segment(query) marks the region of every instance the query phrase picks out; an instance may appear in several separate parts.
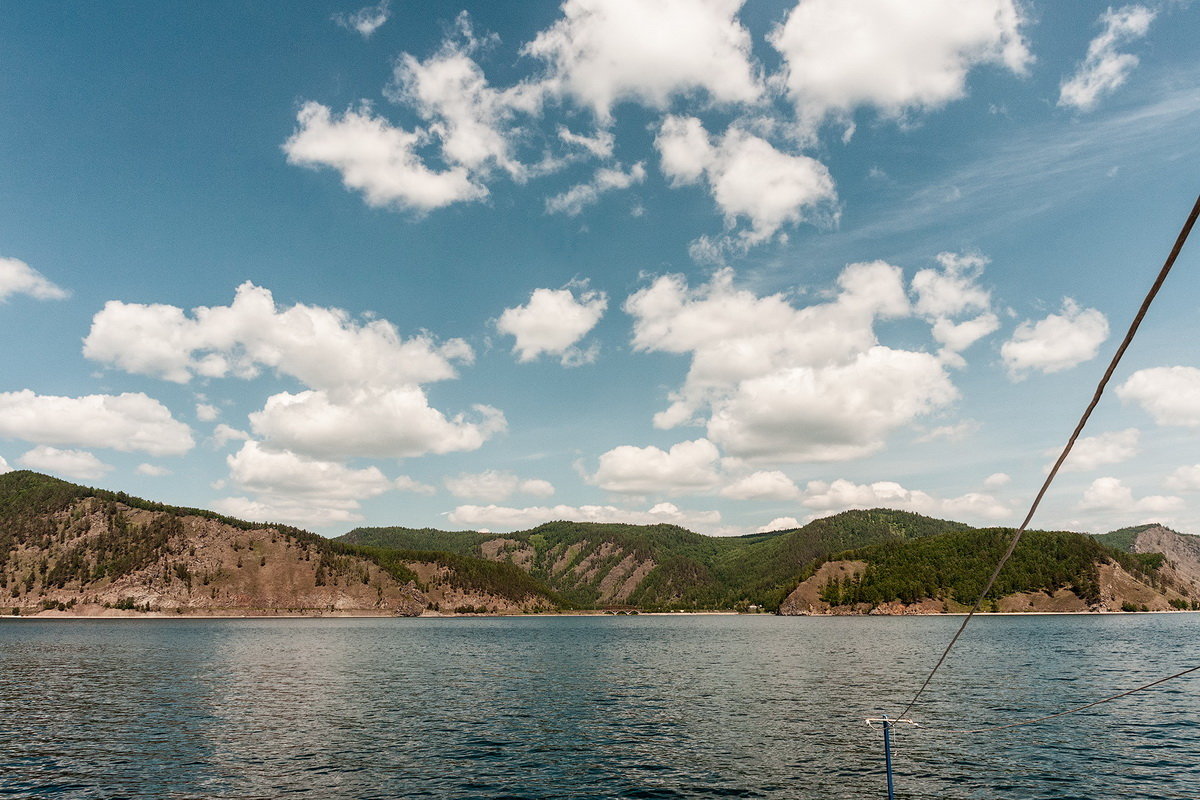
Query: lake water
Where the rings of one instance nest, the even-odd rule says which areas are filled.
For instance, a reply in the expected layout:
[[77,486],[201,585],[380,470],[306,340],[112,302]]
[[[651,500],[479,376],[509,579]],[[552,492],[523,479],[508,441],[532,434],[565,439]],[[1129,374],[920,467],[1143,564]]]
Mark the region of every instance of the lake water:
[[[864,716],[899,711],[959,622],[959,618],[636,617],[422,619],[6,621],[0,625],[0,796],[86,798],[536,798],[883,798],[882,736],[864,725]],[[984,736],[898,730],[895,752],[897,795],[902,798],[1200,799],[1200,678],[1189,678],[1049,723]],[[1199,663],[1200,614],[977,617],[913,716],[944,727],[1009,722],[1089,701]]]

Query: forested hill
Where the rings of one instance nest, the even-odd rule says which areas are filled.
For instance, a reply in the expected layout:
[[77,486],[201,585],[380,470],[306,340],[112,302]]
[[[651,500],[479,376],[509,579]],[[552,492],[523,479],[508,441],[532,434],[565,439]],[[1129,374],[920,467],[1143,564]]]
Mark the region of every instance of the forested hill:
[[87,488],[26,470],[0,474],[0,608],[9,614],[56,613],[95,614],[135,613],[270,614],[355,613],[414,615],[433,609],[531,610],[557,607],[561,602],[548,588],[515,566],[449,554],[387,550],[335,542],[295,527],[247,522],[200,509],[174,507],[108,491]]
[[815,521],[798,529],[736,537],[707,537],[676,526],[554,522],[516,533],[490,534],[396,527],[355,529],[338,541],[384,548],[429,548],[512,563],[544,582],[576,607],[634,606],[647,609],[701,609],[761,606],[773,611],[796,584],[805,569],[834,552],[875,543],[916,538],[969,527],[962,524],[895,510],[877,509],[866,511],[850,511]]
[[[840,513],[791,530],[731,538],[706,537],[671,525],[645,526],[556,522],[509,534],[402,528],[361,528],[340,537],[343,541],[383,547],[448,549],[461,555],[511,562],[549,585],[576,607],[634,606],[645,609],[761,608],[789,613],[931,613],[962,610],[977,596],[1013,534],[1009,529],[973,529],[967,525],[894,510],[878,509]],[[1144,526],[1098,537],[1069,532],[1028,531],[987,602],[985,610],[1064,611],[1190,608],[1200,597],[1200,539],[1167,531],[1159,526]]]
[[[808,575],[782,605],[783,613],[904,613],[966,610],[976,600],[1012,539],[1013,529],[997,528],[949,532],[914,540],[885,543],[838,553]],[[1191,608],[1200,598],[1200,586],[1167,571],[1164,556],[1158,552],[1128,552],[1105,545],[1105,538],[1070,532],[1027,531],[997,580],[984,605],[984,611],[1162,610]]]
[[[110,491],[92,489],[28,471],[0,474],[0,610],[7,614],[108,614],[517,613],[542,610],[637,608],[648,610],[755,609],[785,613],[932,613],[961,610],[976,596],[1013,533],[1006,529],[974,529],[964,524],[886,509],[847,511],[788,530],[737,537],[707,537],[679,527],[555,522],[509,534],[403,528],[361,528],[334,540],[288,526],[243,521],[200,509],[174,507]],[[1132,610],[1200,607],[1200,539],[1151,524],[1096,537],[1067,532],[1028,531],[989,599],[985,610]]]

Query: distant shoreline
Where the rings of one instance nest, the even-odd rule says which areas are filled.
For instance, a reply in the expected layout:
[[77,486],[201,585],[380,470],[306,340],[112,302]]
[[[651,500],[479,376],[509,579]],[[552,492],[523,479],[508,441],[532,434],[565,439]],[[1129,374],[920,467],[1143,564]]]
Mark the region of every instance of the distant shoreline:
[[[825,614],[785,615],[721,611],[642,612],[619,614],[600,611],[572,611],[559,613],[545,612],[522,614],[423,614],[416,616],[364,613],[341,613],[337,612],[278,614],[221,614],[144,612],[127,614],[73,614],[61,613],[26,615],[0,615],[0,622],[13,621],[50,621],[175,620],[179,621],[248,620],[408,619],[501,619],[579,617],[673,617],[696,616],[819,618],[826,619],[965,617],[967,612],[943,612],[923,614]],[[1120,611],[1044,611],[976,612],[979,617],[1086,616],[1122,616],[1192,614],[1200,611],[1184,610]]]

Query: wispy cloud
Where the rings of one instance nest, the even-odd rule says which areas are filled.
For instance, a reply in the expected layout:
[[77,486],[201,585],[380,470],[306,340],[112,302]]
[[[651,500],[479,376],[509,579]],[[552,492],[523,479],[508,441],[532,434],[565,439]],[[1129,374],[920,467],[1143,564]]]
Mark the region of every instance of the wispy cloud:
[[1140,5],[1132,5],[1117,9],[1108,9],[1099,19],[1104,25],[1104,31],[1090,42],[1086,56],[1074,74],[1061,84],[1058,105],[1086,111],[1095,107],[1101,96],[1113,92],[1122,85],[1139,62],[1137,56],[1116,50],[1119,45],[1145,36],[1156,15],[1155,11]]
[[[1013,228],[1077,197],[1093,194],[1110,179],[1112,167],[1135,159],[1139,163],[1185,163],[1200,158],[1200,139],[1192,135],[1200,123],[1200,69],[1177,72],[1142,94],[1147,100],[1080,121],[1050,120],[1018,132],[1008,130],[978,144],[983,156],[947,172],[930,174],[925,184],[906,196],[892,197],[863,225],[831,235],[808,237],[804,243],[810,259],[836,259],[844,253],[861,253],[864,245],[894,240],[898,235],[931,234],[968,224],[974,238]],[[924,257],[929,248],[924,244],[911,255]],[[895,251],[893,258],[902,259],[908,254]]]
[[364,7],[354,12],[335,14],[332,19],[340,26],[358,33],[368,39],[377,29],[387,22],[390,16],[390,0],[382,0],[377,5]]

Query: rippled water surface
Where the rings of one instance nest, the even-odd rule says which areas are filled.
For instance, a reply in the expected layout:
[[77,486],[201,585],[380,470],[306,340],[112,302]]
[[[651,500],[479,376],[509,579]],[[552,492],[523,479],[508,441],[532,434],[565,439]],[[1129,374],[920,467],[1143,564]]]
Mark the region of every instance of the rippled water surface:
[[[222,620],[5,621],[0,626],[0,796],[77,798],[414,798],[866,798],[883,796],[881,734],[866,728],[862,717],[900,708],[958,624],[958,618],[639,617],[322,620]],[[900,730],[895,749],[899,798],[1125,798],[1200,798],[1200,679],[1187,679],[1051,723],[984,736]],[[1200,662],[1200,614],[989,617],[975,620],[914,717],[945,727],[1009,721],[1079,704]]]

